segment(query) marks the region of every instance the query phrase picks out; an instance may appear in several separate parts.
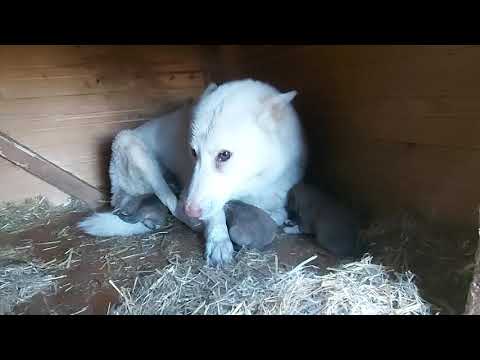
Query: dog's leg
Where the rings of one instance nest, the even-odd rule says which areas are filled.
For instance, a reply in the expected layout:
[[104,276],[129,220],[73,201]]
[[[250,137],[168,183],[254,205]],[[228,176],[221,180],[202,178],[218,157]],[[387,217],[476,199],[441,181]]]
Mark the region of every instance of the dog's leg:
[[175,215],[178,201],[176,197],[160,173],[156,180],[152,179],[153,183],[152,183],[155,195],[159,198],[164,205],[168,208],[171,214]]
[[303,231],[300,226],[290,219],[288,217],[288,213],[285,208],[281,208],[273,211],[269,213],[272,218],[278,226],[282,227],[282,231],[287,234],[301,234],[304,232]]
[[303,234],[303,232],[299,226],[300,225],[296,225],[292,226],[284,226],[282,230],[283,230],[284,233],[292,235]]
[[205,221],[206,252],[205,253],[208,265],[219,266],[230,263],[233,257],[233,245],[230,239],[226,222],[226,218],[223,210]]
[[160,200],[169,210],[174,215],[177,207],[177,199],[167,183],[164,178],[159,165],[151,158],[146,155],[143,159],[143,162],[140,166],[145,179],[149,182],[155,194]]
[[129,150],[131,159],[130,164],[140,170],[139,173],[150,186],[155,194],[160,200],[169,210],[174,215],[177,205],[177,199],[176,197],[167,183],[163,175],[160,167],[156,160],[152,158],[152,156],[140,146],[132,146]]

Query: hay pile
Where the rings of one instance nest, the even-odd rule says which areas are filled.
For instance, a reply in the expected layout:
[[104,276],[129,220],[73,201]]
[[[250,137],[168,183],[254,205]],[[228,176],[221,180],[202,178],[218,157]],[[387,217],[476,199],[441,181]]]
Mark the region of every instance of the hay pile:
[[292,269],[279,266],[276,255],[243,250],[238,255],[234,265],[222,271],[205,267],[204,262],[199,256],[182,261],[177,257],[172,257],[168,266],[152,275],[136,279],[132,289],[118,288],[114,282],[110,283],[119,293],[123,299],[123,303],[109,312],[113,315],[147,315],[151,314],[186,315],[194,314],[215,315],[239,315],[243,314],[270,315],[320,315],[333,314],[342,315],[351,314],[364,315],[368,314],[389,315],[426,315],[431,314],[430,306],[420,298],[411,273],[399,274],[372,263],[372,256],[366,256],[361,261],[350,263],[331,269],[325,274],[320,274],[316,267],[308,265],[315,257],[309,259]]
[[[38,292],[49,292],[56,289],[56,280],[67,275],[60,275],[63,271],[79,265],[81,249],[100,246],[97,250],[99,259],[109,269],[111,286],[120,294],[123,301],[119,306],[110,309],[109,314],[300,314],[308,315],[321,314],[431,314],[434,310],[420,296],[412,274],[406,270],[411,267],[410,248],[419,249],[414,240],[425,238],[410,217],[398,221],[398,217],[391,223],[381,222],[379,226],[372,226],[367,232],[367,237],[383,251],[374,254],[376,260],[389,266],[397,265],[394,271],[373,263],[370,255],[360,261],[344,264],[324,272],[312,265],[313,257],[294,268],[281,265],[275,253],[261,253],[243,250],[237,256],[233,265],[222,270],[206,267],[201,254],[196,253],[180,256],[176,249],[183,235],[175,228],[169,236],[168,231],[136,238],[115,238],[85,240],[77,247],[70,246],[62,257],[40,265],[32,261],[30,251],[32,247],[31,239],[24,239],[16,248],[0,252],[0,314],[11,313],[16,304],[26,301]],[[41,224],[47,224],[56,217],[74,211],[84,211],[85,207],[74,201],[54,208],[41,198],[37,198],[20,205],[6,204],[0,207],[0,233],[17,232]],[[76,238],[68,226],[52,234],[52,241],[45,243],[42,252]],[[169,265],[155,270],[159,263],[149,264],[149,254],[158,251],[168,257]],[[391,239],[391,244],[383,239]]]
[[12,314],[16,305],[27,301],[35,295],[39,293],[50,294],[56,291],[54,279],[55,280],[54,276],[46,273],[41,266],[34,263],[27,263],[11,259],[4,259],[0,261],[0,315]]
[[86,210],[86,206],[81,202],[72,198],[63,204],[56,206],[51,205],[42,195],[37,197],[26,199],[23,203],[5,202],[0,204],[0,233],[12,233],[24,231],[34,226],[45,225],[49,224],[51,220],[56,217],[64,215],[68,213]]
[[[12,314],[16,306],[22,303],[27,302],[34,296],[40,293],[51,295],[57,291],[56,284],[57,277],[49,266],[52,264],[44,264],[33,259],[30,252],[32,248],[32,239],[24,239],[18,247],[11,248],[7,246],[0,248],[0,315]],[[21,232],[36,226],[47,225],[56,218],[72,212],[85,211],[85,205],[79,201],[71,198],[64,204],[56,206],[52,205],[42,195],[34,198],[27,199],[21,203],[5,202],[0,204],[0,234],[11,234]]]

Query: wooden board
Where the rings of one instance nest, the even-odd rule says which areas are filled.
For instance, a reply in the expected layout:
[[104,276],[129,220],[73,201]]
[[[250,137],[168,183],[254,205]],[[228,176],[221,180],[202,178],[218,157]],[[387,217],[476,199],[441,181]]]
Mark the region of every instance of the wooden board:
[[[154,116],[168,111],[189,99],[197,97],[205,86],[207,72],[212,63],[213,49],[207,46],[120,46],[0,46],[0,130],[33,150],[54,164],[73,174],[80,179],[102,190],[108,190],[107,168],[109,156],[110,143],[116,133],[122,129],[138,125]],[[0,161],[2,181],[13,182],[18,172]],[[18,199],[18,194],[9,187],[0,188],[0,201]],[[55,196],[55,191],[44,191],[51,188],[46,184],[39,185],[35,182],[28,193],[35,194],[34,188],[42,189],[43,194]]]
[[475,262],[473,272],[473,277],[472,281],[470,285],[469,292],[467,297],[467,301],[465,313],[467,315],[480,315],[480,206],[478,209],[478,245],[475,257]]
[[[9,201],[19,203],[26,199],[33,198],[37,196],[43,196],[48,197],[49,202],[54,205],[58,205],[63,204],[68,201],[69,196],[63,192],[59,190],[35,176],[27,172],[23,169],[0,157],[0,170],[4,175],[0,176],[0,187],[2,196],[0,202]],[[4,197],[3,194],[9,194],[8,198]]]
[[[329,126],[341,128],[335,130],[388,141],[406,141],[427,144],[479,148],[480,138],[471,135],[479,128],[478,115],[480,111],[480,70],[476,65],[480,59],[480,46],[286,46],[279,46],[276,50],[257,52],[254,59],[244,56],[248,61],[240,65],[237,61],[223,67],[231,70],[225,79],[231,79],[249,76],[268,81],[285,90],[296,89],[299,93],[296,102],[305,115],[305,121],[316,121],[315,117],[322,118]],[[241,47],[226,47],[225,52],[235,54],[242,51]],[[235,55],[223,56],[228,59]]]
[[270,82],[283,91],[295,89],[299,92],[294,103],[302,118],[312,145],[314,171],[323,176],[326,172],[337,187],[354,198],[361,199],[375,208],[390,208],[407,205],[426,214],[437,214],[443,221],[473,226],[475,209],[480,203],[480,83],[480,46],[389,46],[344,45],[338,46],[289,46],[259,47],[224,46],[220,52],[225,64],[213,76],[219,81],[249,77]]
[[333,187],[341,193],[347,194],[354,202],[378,212],[402,209],[415,210],[432,219],[447,222],[451,225],[475,224],[476,220],[476,211],[480,197],[480,188],[475,178],[472,182],[468,174],[476,174],[480,157],[480,150],[475,151],[442,147],[385,142],[375,142],[362,139],[337,137],[330,140],[332,151],[331,157],[326,159],[321,164],[313,159],[317,172],[317,178],[327,177]]
[[57,166],[47,160],[13,139],[0,132],[0,156],[29,173],[37,177],[67,194],[75,198],[84,202],[93,209],[95,209],[103,205],[105,197],[100,191]]

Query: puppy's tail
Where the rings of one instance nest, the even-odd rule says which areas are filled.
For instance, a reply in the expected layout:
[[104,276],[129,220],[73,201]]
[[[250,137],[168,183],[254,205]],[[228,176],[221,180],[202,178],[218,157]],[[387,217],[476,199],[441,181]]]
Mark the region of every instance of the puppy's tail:
[[128,236],[147,233],[147,232],[152,231],[141,223],[141,222],[133,224],[125,222],[111,212],[105,213],[96,213],[80,221],[77,226],[86,233],[90,235],[102,237],[117,236]]

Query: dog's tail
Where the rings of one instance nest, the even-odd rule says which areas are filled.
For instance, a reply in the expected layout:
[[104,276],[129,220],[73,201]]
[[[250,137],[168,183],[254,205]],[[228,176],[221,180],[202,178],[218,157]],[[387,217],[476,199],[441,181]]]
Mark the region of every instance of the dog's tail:
[[104,213],[96,213],[80,221],[77,226],[86,233],[90,235],[102,237],[117,236],[128,236],[147,233],[147,232],[152,231],[140,222],[134,224],[125,222],[111,212]]

